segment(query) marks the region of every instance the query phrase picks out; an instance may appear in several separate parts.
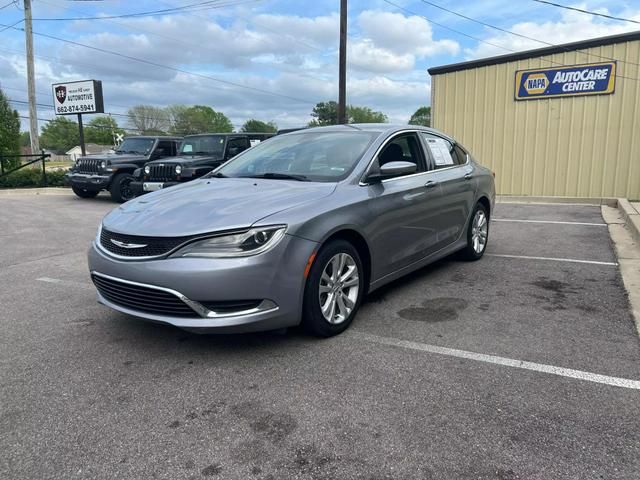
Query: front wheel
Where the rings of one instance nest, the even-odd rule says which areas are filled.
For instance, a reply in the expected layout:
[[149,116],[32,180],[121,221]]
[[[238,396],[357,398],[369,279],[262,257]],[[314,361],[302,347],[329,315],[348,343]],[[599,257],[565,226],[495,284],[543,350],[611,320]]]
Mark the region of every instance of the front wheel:
[[489,217],[486,208],[479,202],[475,207],[469,224],[467,230],[467,245],[461,252],[463,257],[467,260],[478,260],[483,256],[488,242],[489,226]]
[[364,272],[360,256],[352,244],[344,240],[335,240],[324,246],[317,255],[308,276],[305,290],[302,325],[311,334],[322,337],[329,337],[340,333],[347,329],[353,320],[361,303],[364,294],[365,284]]
[[127,173],[120,173],[115,176],[111,185],[110,189],[110,193],[113,200],[119,203],[122,203],[132,199],[136,196],[135,195],[130,185],[134,178],[131,174]]
[[72,186],[72,190],[78,197],[83,198],[92,198],[96,197],[99,193],[99,191],[97,190],[90,190],[82,188],[76,186]]

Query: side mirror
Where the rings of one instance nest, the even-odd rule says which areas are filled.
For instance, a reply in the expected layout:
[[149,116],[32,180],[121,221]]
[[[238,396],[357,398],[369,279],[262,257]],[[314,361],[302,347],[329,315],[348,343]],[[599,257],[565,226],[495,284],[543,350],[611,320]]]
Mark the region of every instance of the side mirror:
[[379,182],[385,179],[400,176],[412,174],[417,171],[417,166],[415,163],[403,161],[393,161],[382,165],[378,172],[373,173],[368,176],[368,182],[373,183]]

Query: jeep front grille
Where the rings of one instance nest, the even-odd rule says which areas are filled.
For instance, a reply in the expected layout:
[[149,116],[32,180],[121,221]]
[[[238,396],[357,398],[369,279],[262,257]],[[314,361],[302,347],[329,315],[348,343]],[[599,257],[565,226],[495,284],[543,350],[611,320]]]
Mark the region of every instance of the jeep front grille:
[[148,176],[148,181],[172,181],[176,180],[175,168],[175,164],[150,164],[150,172]]
[[76,164],[76,171],[80,173],[84,173],[95,174],[99,173],[99,166],[102,160],[87,158],[80,158]]

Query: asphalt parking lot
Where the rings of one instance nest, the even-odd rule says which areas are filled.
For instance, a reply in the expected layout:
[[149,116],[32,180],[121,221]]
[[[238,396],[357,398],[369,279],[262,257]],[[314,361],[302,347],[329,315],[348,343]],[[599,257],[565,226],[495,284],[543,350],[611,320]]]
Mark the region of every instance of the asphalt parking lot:
[[488,253],[480,262],[442,261],[370,295],[350,330],[335,338],[320,341],[296,331],[230,336],[201,336],[125,317],[97,304],[84,259],[100,218],[114,206],[106,196],[84,201],[69,195],[32,196],[0,196],[0,452],[0,478],[15,479],[199,479],[203,478],[256,479],[640,479],[640,346],[608,233],[598,206],[498,204],[493,216]]

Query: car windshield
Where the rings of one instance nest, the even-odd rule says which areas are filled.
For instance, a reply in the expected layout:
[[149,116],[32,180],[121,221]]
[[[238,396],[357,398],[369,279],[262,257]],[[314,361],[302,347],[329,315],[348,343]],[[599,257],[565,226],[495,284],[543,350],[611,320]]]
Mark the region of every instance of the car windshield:
[[187,137],[183,140],[180,151],[180,154],[187,155],[201,155],[205,154],[207,155],[222,156],[224,151],[225,136],[219,135],[204,135],[202,136]]
[[155,140],[151,138],[133,138],[129,137],[124,139],[120,146],[117,148],[115,152],[120,154],[127,153],[147,155],[153,147]]
[[243,177],[314,181],[321,182],[334,182],[344,179],[353,169],[369,145],[378,134],[373,132],[355,131],[311,132],[274,137],[246,151],[226,164],[213,175],[229,177]]

